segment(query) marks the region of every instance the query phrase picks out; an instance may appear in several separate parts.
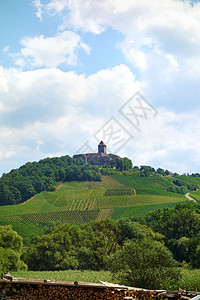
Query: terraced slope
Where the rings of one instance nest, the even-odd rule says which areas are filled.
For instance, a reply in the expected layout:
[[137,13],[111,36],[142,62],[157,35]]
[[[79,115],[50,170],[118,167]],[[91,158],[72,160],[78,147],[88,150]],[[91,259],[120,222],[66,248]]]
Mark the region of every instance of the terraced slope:
[[0,223],[7,222],[29,222],[37,224],[49,223],[55,221],[74,223],[83,223],[104,218],[111,217],[117,219],[123,216],[136,216],[143,215],[148,212],[160,208],[175,206],[177,202],[181,202],[185,201],[185,196],[165,191],[169,185],[169,181],[164,178],[151,178],[131,177],[120,175],[114,176],[103,176],[102,182],[68,182],[59,184],[56,191],[52,192],[43,192],[30,199],[22,204],[7,206],[2,206],[0,212]]

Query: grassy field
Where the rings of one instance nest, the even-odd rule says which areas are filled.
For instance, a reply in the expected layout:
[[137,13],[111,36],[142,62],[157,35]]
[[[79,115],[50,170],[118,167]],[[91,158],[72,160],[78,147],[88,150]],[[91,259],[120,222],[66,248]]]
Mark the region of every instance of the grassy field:
[[[75,281],[92,282],[99,283],[101,279],[101,281],[105,281],[115,283],[120,283],[116,281],[118,280],[113,279],[111,273],[108,271],[93,271],[87,270],[83,271],[77,270],[68,270],[64,271],[45,271],[41,272],[28,271],[12,272],[12,275],[19,278],[36,279],[44,279],[64,281]],[[200,291],[200,270],[198,269],[192,270],[182,269],[181,272],[182,277],[179,284],[177,282],[177,290],[180,286],[181,289],[189,291]]]
[[[174,185],[173,182],[174,178],[170,177],[162,177],[158,175],[150,177],[139,177],[127,176],[123,176],[119,174],[117,174],[112,176],[115,180],[119,181],[122,184],[131,188],[135,188],[136,190],[137,195],[160,195],[167,196],[171,197],[172,192],[167,192],[167,188]],[[173,195],[176,197],[180,197],[180,195],[175,193]]]
[[[166,203],[168,202],[162,202],[164,203],[150,204],[142,205],[127,207],[119,207],[115,208],[112,214],[112,218],[114,219],[118,219],[124,217],[142,217],[146,214],[150,212],[152,212],[159,209],[169,208],[173,208],[176,206],[177,202],[172,202]],[[180,201],[179,203],[184,203],[184,201],[182,202]]]
[[101,281],[106,281],[116,283],[113,280],[111,273],[108,271],[101,271],[83,270],[85,271],[77,270],[67,270],[65,271],[26,271],[12,272],[13,276],[18,278],[37,279],[45,279],[63,281],[76,281],[91,282],[98,283]]
[[200,201],[200,190],[198,190],[196,191],[190,192],[190,196],[194,198],[195,200]]

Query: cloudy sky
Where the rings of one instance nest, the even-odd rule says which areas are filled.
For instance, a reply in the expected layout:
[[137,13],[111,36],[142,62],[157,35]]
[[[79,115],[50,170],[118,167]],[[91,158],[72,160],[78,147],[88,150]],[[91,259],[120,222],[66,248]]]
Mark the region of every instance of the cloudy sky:
[[180,173],[187,172],[200,172],[200,101],[200,1],[161,0],[19,0],[0,1],[0,175],[29,161],[37,161],[43,158],[86,152],[96,152],[98,141],[102,139],[107,143],[110,152],[130,157],[135,165],[149,165]]

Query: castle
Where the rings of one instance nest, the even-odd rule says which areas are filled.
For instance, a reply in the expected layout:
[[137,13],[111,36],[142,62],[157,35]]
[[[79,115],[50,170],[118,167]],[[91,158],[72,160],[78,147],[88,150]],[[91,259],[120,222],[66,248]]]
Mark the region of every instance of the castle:
[[92,165],[95,165],[99,167],[114,165],[118,160],[119,157],[117,156],[113,158],[109,155],[106,152],[106,146],[104,142],[102,141],[101,141],[98,146],[98,153],[94,153],[80,154],[74,155],[73,158],[80,159],[80,158],[84,160],[86,162]]

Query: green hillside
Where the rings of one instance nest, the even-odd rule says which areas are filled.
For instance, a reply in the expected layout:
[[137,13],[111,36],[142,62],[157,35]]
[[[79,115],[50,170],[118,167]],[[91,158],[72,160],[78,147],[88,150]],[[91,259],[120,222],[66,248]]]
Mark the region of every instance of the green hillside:
[[103,176],[102,182],[66,182],[58,185],[56,190],[51,192],[44,191],[36,195],[25,202],[17,205],[13,205],[1,206],[0,215],[0,223],[4,224],[9,222],[20,230],[18,222],[39,225],[57,221],[81,224],[93,220],[97,220],[109,217],[116,219],[126,216],[141,216],[150,211],[153,211],[159,208],[174,207],[179,202],[183,202],[187,199],[183,195],[166,191],[172,179],[168,177],[137,177],[125,176],[119,173],[111,176]]

